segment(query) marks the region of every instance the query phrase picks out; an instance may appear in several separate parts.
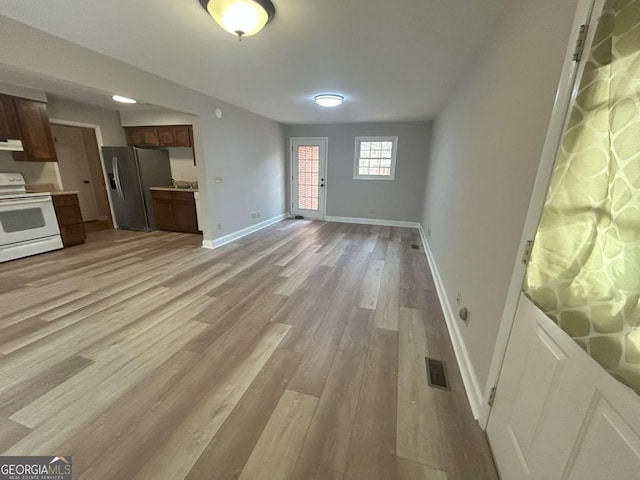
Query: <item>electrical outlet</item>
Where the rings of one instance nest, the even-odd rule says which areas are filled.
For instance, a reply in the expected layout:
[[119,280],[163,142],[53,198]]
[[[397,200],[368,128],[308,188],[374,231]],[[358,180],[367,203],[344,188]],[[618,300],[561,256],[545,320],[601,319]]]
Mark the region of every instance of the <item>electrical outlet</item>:
[[259,209],[257,212],[257,218],[260,218],[261,216],[261,212]]
[[458,306],[462,305],[461,304],[462,297],[462,293],[460,290],[457,294],[456,301]]
[[374,208],[370,208],[369,210],[369,214],[371,214],[375,213],[375,209]]
[[466,326],[468,326],[470,318],[470,311],[467,307],[462,307],[459,312],[459,316],[461,320],[465,323]]
[[430,238],[431,236],[431,229],[429,226],[427,229],[427,237]]
[[222,230],[222,223],[218,223],[218,230]]
[[213,179],[214,181],[214,183],[223,183],[223,177],[219,175],[214,175]]

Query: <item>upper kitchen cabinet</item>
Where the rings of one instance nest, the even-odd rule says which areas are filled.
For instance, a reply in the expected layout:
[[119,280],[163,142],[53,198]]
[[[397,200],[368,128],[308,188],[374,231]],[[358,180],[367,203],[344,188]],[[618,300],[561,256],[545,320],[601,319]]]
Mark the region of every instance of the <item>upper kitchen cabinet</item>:
[[20,138],[23,144],[24,152],[13,152],[14,160],[23,161],[57,162],[57,157],[45,102],[13,97],[13,101],[19,127]]
[[159,132],[157,127],[149,126],[144,126],[140,127],[125,127],[128,146],[141,147],[158,147],[163,146],[160,140]]
[[127,137],[128,145],[136,147],[192,147],[192,134],[190,125],[171,125],[169,126],[153,126],[125,127]]
[[20,132],[13,97],[0,94],[0,140],[15,140],[20,139]]

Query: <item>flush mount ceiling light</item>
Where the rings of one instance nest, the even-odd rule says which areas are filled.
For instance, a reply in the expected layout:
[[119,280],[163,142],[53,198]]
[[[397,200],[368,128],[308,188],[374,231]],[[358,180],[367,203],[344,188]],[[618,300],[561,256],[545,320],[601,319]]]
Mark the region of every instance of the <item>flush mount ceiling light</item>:
[[317,104],[324,107],[335,107],[341,105],[345,99],[342,95],[334,94],[321,94],[315,96],[314,99]]
[[112,98],[115,101],[120,103],[133,104],[137,103],[137,101],[133,99],[126,97],[118,95],[113,95]]
[[270,0],[200,0],[201,4],[221,27],[230,33],[237,35],[241,41],[243,37],[255,35],[275,16],[275,8]]

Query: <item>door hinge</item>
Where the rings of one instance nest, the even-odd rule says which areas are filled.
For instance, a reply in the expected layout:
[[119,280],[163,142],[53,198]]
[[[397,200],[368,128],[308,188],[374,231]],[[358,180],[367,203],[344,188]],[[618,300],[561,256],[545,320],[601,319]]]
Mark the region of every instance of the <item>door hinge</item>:
[[493,406],[494,403],[497,390],[497,387],[493,387],[490,392],[489,398],[487,403],[488,403],[489,406]]
[[587,26],[588,25],[584,24],[579,27],[578,37],[576,41],[576,45],[573,56],[573,62],[579,62],[582,58],[586,42],[587,32]]
[[528,240],[530,241],[527,241],[525,246],[522,258],[522,264],[527,265],[530,259],[534,242],[533,240]]

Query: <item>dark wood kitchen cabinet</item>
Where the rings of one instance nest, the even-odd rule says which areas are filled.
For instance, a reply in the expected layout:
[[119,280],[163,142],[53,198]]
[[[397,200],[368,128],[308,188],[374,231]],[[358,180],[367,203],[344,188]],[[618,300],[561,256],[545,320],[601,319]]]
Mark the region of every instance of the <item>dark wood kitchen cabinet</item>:
[[152,194],[156,224],[160,230],[165,230],[192,233],[199,233],[198,226],[195,201],[193,192],[158,190],[151,189]]
[[11,96],[0,94],[0,140],[15,140],[21,138],[14,100]]
[[79,204],[79,200],[77,194],[68,193],[70,194],[58,194],[52,195],[54,207],[59,226],[64,247],[68,247],[84,243],[86,239],[86,233]]
[[191,134],[191,126],[187,125],[176,125],[174,126],[168,126],[158,127],[160,134],[161,141],[164,146],[177,147],[192,147]]
[[140,127],[125,127],[128,146],[141,147],[159,147],[163,146],[159,134],[157,127],[149,126],[144,126]]
[[21,161],[58,162],[46,106],[44,102],[21,98],[13,97],[20,136],[19,138],[23,142],[24,152],[13,152],[14,160]]
[[169,125],[167,126],[151,126],[125,127],[128,145],[136,147],[193,147],[191,125]]

